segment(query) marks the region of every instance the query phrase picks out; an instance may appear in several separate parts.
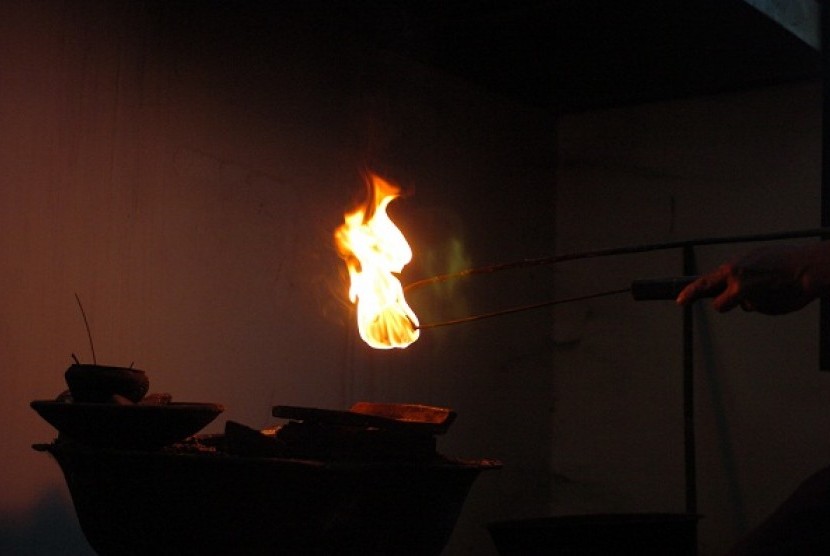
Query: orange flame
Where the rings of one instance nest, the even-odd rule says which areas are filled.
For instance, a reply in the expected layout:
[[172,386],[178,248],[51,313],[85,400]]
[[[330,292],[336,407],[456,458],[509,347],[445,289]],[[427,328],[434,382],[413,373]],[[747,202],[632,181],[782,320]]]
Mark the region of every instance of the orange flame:
[[412,251],[403,234],[386,213],[386,208],[399,194],[398,188],[371,172],[368,176],[371,192],[365,205],[345,214],[344,223],[335,232],[335,239],[340,255],[346,262],[351,282],[349,293],[350,300],[357,305],[357,324],[361,338],[372,347],[378,349],[405,348],[419,338],[418,319],[405,300],[401,283],[396,276],[412,259]]

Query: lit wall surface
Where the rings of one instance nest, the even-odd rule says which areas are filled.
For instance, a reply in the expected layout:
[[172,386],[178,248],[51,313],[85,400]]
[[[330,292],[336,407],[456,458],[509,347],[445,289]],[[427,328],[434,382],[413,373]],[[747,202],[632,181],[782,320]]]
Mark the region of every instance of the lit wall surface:
[[[334,26],[317,22],[302,10],[274,7],[272,2],[4,2],[0,8],[0,316],[2,457],[5,471],[0,478],[0,551],[4,554],[87,554],[57,464],[30,444],[50,441],[56,433],[27,406],[30,400],[52,398],[64,389],[63,376],[73,354],[86,363],[92,358],[74,293],[81,297],[92,329],[98,363],[144,368],[151,380],[151,391],[171,393],[176,400],[220,402],[228,409],[207,431],[218,432],[227,418],[258,428],[272,423],[271,406],[281,404],[344,408],[359,400],[424,403],[454,407],[460,417],[439,448],[448,455],[503,458],[506,469],[478,479],[448,553],[494,553],[483,524],[490,520],[544,512],[549,495],[550,312],[431,331],[405,352],[375,352],[359,343],[346,297],[345,272],[332,244],[332,232],[363,192],[360,171],[369,166],[407,191],[390,211],[417,252],[404,281],[475,264],[548,253],[552,245],[553,123],[532,110],[508,104],[453,79],[371,48]],[[550,297],[551,275],[534,272],[418,291],[410,301],[425,323]]]

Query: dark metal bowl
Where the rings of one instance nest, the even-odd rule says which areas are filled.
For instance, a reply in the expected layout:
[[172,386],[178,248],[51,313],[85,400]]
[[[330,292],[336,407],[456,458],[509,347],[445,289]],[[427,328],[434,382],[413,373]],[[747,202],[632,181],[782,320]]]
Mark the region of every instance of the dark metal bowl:
[[65,379],[74,401],[88,403],[98,403],[111,402],[113,395],[117,394],[133,402],[139,402],[147,392],[149,387],[149,380],[144,371],[131,368],[105,366],[90,364],[73,364],[65,371]]
[[694,556],[696,552],[696,533],[699,516],[694,514],[656,513],[634,513],[630,514],[588,514],[502,521],[490,524],[488,529],[500,556],[541,556],[558,555],[581,556],[598,556],[612,554],[619,556]]

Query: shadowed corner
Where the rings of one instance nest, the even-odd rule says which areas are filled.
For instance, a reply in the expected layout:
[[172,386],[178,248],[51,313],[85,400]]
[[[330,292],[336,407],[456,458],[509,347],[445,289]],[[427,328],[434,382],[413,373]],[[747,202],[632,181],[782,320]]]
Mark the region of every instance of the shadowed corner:
[[45,556],[57,555],[68,556],[96,556],[94,552],[87,542],[80,528],[71,503],[65,492],[56,487],[45,492],[31,510],[18,512],[0,512],[0,554],[7,556],[30,556],[34,555]]

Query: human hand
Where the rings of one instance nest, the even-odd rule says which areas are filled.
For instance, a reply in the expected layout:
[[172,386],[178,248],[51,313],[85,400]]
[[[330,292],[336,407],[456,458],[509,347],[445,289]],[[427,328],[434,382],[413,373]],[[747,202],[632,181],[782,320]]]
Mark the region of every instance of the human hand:
[[724,312],[739,306],[748,311],[757,311],[765,314],[776,315],[788,313],[802,308],[819,295],[821,289],[815,279],[816,275],[823,276],[826,272],[814,272],[815,268],[825,263],[826,257],[813,246],[790,248],[761,248],[722,265],[712,272],[702,276],[683,289],[677,298],[677,303],[684,306],[704,297],[714,297],[712,305],[717,311]]

